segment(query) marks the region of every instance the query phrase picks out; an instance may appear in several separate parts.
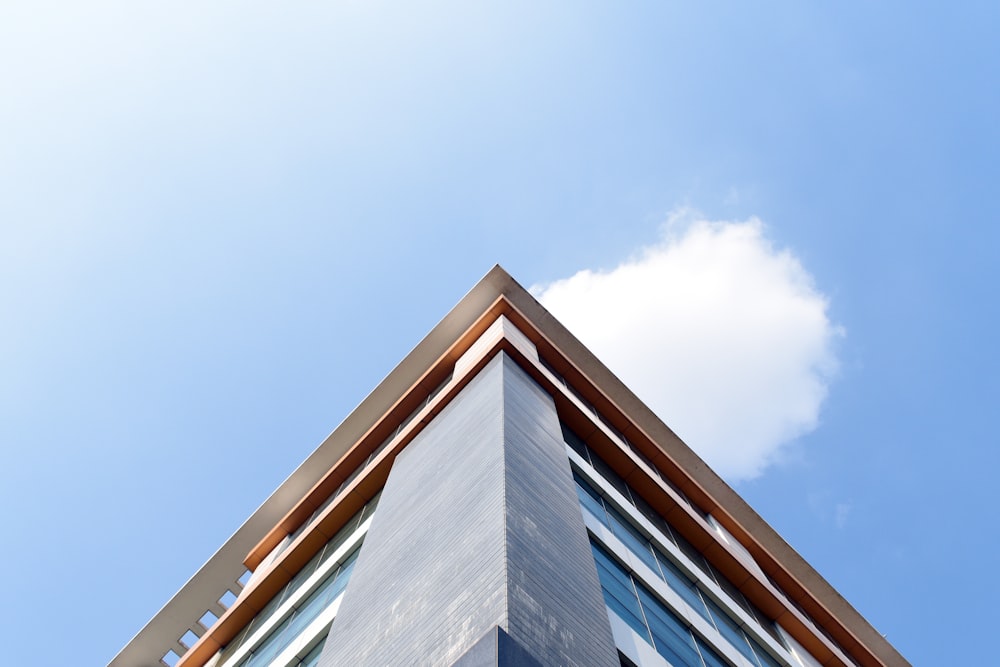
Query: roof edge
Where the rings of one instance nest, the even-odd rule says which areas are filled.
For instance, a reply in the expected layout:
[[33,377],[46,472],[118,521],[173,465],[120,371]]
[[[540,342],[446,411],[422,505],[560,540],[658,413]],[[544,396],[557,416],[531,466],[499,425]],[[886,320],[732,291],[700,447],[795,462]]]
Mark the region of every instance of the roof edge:
[[360,438],[416,384],[428,368],[502,295],[543,335],[660,448],[752,539],[796,580],[852,634],[887,665],[909,665],[903,656],[763,519],[607,367],[498,263],[486,273],[404,358],[308,456],[109,663],[109,667],[132,667],[177,639],[206,611],[205,588],[239,576],[246,555]]

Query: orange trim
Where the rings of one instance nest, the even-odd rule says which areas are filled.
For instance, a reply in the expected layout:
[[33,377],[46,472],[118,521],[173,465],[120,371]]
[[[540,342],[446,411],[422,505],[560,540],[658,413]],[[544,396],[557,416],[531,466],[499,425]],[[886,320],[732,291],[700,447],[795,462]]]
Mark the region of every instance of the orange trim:
[[[539,380],[555,397],[560,415],[571,427],[580,420],[586,421],[593,429],[585,442],[613,469],[680,534],[686,539],[738,588],[753,603],[773,620],[781,619],[783,628],[824,664],[845,666],[826,642],[826,638],[818,637],[798,615],[799,611],[788,607],[777,592],[761,581],[722,543],[714,530],[683,501],[678,501],[663,483],[649,475],[595,425],[576,405],[559,393],[557,387],[544,380]],[[866,655],[859,661],[864,667],[882,665],[874,657]],[[840,643],[853,657],[859,658],[847,643]]]
[[[506,339],[502,339],[485,351],[461,378],[455,378],[432,402],[422,418],[412,420],[399,435],[395,443],[380,454],[315,521],[313,526],[295,539],[264,572],[259,574],[238,599],[177,663],[174,667],[201,667],[222,647],[229,643],[256,614],[319,550],[344,524],[353,515],[384,486],[391,464],[395,457],[501,349],[512,352],[514,348]],[[374,427],[340,460],[347,461],[350,454],[368,441]],[[439,362],[446,361],[451,365],[460,354],[451,359],[447,353]],[[314,486],[310,495],[323,484],[325,478]],[[487,327],[483,327],[472,339],[476,340]],[[421,382],[411,387],[411,393]],[[502,313],[497,311],[495,319]]]
[[[701,509],[712,514],[753,556],[758,565],[781,586],[783,591],[832,636],[848,654],[866,667],[876,667],[883,664],[857,637],[818,601],[808,591],[795,577],[786,571],[764,547],[713,500],[710,494],[680,466],[674,458],[628,418],[623,410],[600,390],[594,382],[571,361],[511,303],[504,315],[536,346],[540,355],[588,402]],[[617,461],[620,467],[612,466],[624,478],[632,482],[632,472],[645,479],[658,491],[652,504],[695,547],[703,552],[719,540],[714,530],[684,505],[678,505],[662,486],[633,463],[629,457],[594,425],[591,416],[582,413],[573,418],[578,409],[572,401],[563,397],[556,402],[561,416],[577,423],[585,421],[589,430],[584,440],[611,464]],[[777,604],[784,608],[787,604],[771,586],[758,581],[759,586],[749,585],[757,579],[725,547],[708,560],[722,571],[730,567],[744,568],[747,591],[743,591],[762,611]],[[796,634],[788,627],[789,633],[807,649],[818,641],[824,648],[817,655],[827,657],[823,664],[842,664],[828,645],[825,637],[817,638],[804,620],[794,623]],[[555,397],[562,396],[560,391],[529,363],[527,371]],[[802,612],[793,608],[789,612],[796,617]],[[523,356],[514,350],[514,355],[521,361]],[[643,496],[650,503],[652,497]]]
[[[783,568],[768,550],[712,499],[709,493],[682,468],[671,455],[654,442],[643,430],[632,422],[615,402],[604,394],[591,379],[572,362],[511,303],[510,308],[505,314],[518,329],[535,344],[540,355],[588,402],[697,505],[716,519],[749,551],[762,570],[774,579],[786,594],[799,605],[840,644],[845,651],[865,667],[883,665],[882,661],[869,649],[792,575]],[[670,514],[678,529],[697,549],[703,550],[718,539],[714,531],[698,516],[693,527],[685,512]],[[635,470],[646,476],[616,445],[602,446],[603,441],[610,441],[595,425],[587,436],[577,433],[603,457],[608,454],[613,460],[624,458],[631,462],[617,471],[625,479]],[[757,606],[762,609],[777,603],[783,607],[787,604],[775,593],[769,592],[770,582],[756,587],[749,585],[748,589],[753,596],[768,591]],[[727,548],[721,548],[715,557],[719,562],[706,555],[710,562],[722,571],[731,566],[730,560],[743,567]],[[792,635],[807,649],[816,642],[814,633],[803,623],[798,632],[805,631],[802,637]],[[821,661],[825,664],[842,664],[827,647],[819,654],[828,654],[831,662]],[[578,411],[575,404],[565,398],[564,405],[570,406],[570,413]],[[552,394],[555,386],[545,380],[543,384]],[[661,512],[659,502],[651,504]],[[751,580],[757,577],[746,571]],[[798,615],[800,610],[794,609],[791,613]],[[656,487],[660,482],[650,479]],[[756,599],[747,595],[756,605]]]
[[248,554],[244,562],[248,569],[255,570],[266,557],[283,539],[301,526],[364,460],[372,451],[388,437],[401,421],[412,413],[428,395],[444,381],[456,360],[461,357],[482,334],[504,311],[510,303],[501,295],[476,321],[389,409],[335,464]]
[[[394,458],[501,349],[505,351],[554,397],[559,415],[646,500],[762,610],[780,620],[783,628],[825,665],[844,665],[823,636],[816,636],[795,608],[788,607],[769,583],[761,582],[721,541],[713,529],[686,504],[677,500],[667,486],[647,473],[551,382],[551,380],[504,337],[484,352],[462,377],[456,378],[432,400],[421,419],[414,419],[403,429],[392,446],[383,451],[297,539],[247,587],[237,600],[180,660],[175,667],[200,667],[235,636],[256,614],[361,507],[383,487]],[[539,354],[649,460],[703,510],[708,511],[748,549],[760,565],[771,576],[864,667],[883,665],[793,577],[777,564],[776,560],[711,499],[710,495],[678,465],[674,459],[628,419],[620,409],[504,296],[500,296],[342,457],[252,550],[244,563],[255,569],[279,542],[305,522],[357,467],[445,378],[459,357],[503,314],[537,347]]]

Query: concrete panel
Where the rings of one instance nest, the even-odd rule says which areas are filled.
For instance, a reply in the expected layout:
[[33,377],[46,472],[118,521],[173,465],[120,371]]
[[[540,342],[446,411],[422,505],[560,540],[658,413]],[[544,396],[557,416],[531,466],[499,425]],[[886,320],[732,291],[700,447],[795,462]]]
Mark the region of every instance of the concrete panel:
[[507,634],[502,628],[496,627],[480,640],[451,667],[544,667],[527,650]]
[[508,633],[544,665],[618,665],[618,660],[563,441],[554,401],[511,358],[504,356],[504,425],[507,525],[508,595]]
[[505,620],[503,472],[502,367],[498,359],[480,372],[396,459],[380,499],[380,503],[319,663],[321,667],[451,664],[488,631]]
[[503,353],[493,359],[396,459],[320,662],[320,667],[408,665],[449,666],[462,659],[476,666],[489,652],[484,642],[493,634],[497,660],[508,654],[512,666],[556,665],[617,666],[618,662],[552,399]]

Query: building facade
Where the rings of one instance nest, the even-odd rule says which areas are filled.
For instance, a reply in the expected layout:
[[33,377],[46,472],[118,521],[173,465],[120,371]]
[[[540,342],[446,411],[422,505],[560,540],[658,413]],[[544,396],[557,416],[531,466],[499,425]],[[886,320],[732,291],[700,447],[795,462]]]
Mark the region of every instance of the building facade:
[[315,667],[411,665],[474,667],[491,666],[786,667],[907,665],[907,661],[607,369],[500,267],[496,267],[477,285],[248,520],[112,661],[108,667]]

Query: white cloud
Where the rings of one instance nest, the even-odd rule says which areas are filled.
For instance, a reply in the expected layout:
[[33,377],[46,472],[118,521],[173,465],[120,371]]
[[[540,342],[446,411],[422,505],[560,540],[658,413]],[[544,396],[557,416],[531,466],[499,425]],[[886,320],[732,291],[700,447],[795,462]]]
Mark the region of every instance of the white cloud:
[[660,242],[642,249],[635,257],[609,271],[583,270],[568,278],[532,288],[539,300],[719,473],[730,480],[753,478],[780,459],[783,446],[817,427],[820,408],[837,365],[833,342],[844,332],[827,317],[828,299],[815,288],[812,278],[791,251],[778,249],[766,238],[764,225],[756,217],[746,221],[705,221],[690,211],[682,211],[669,219]]

